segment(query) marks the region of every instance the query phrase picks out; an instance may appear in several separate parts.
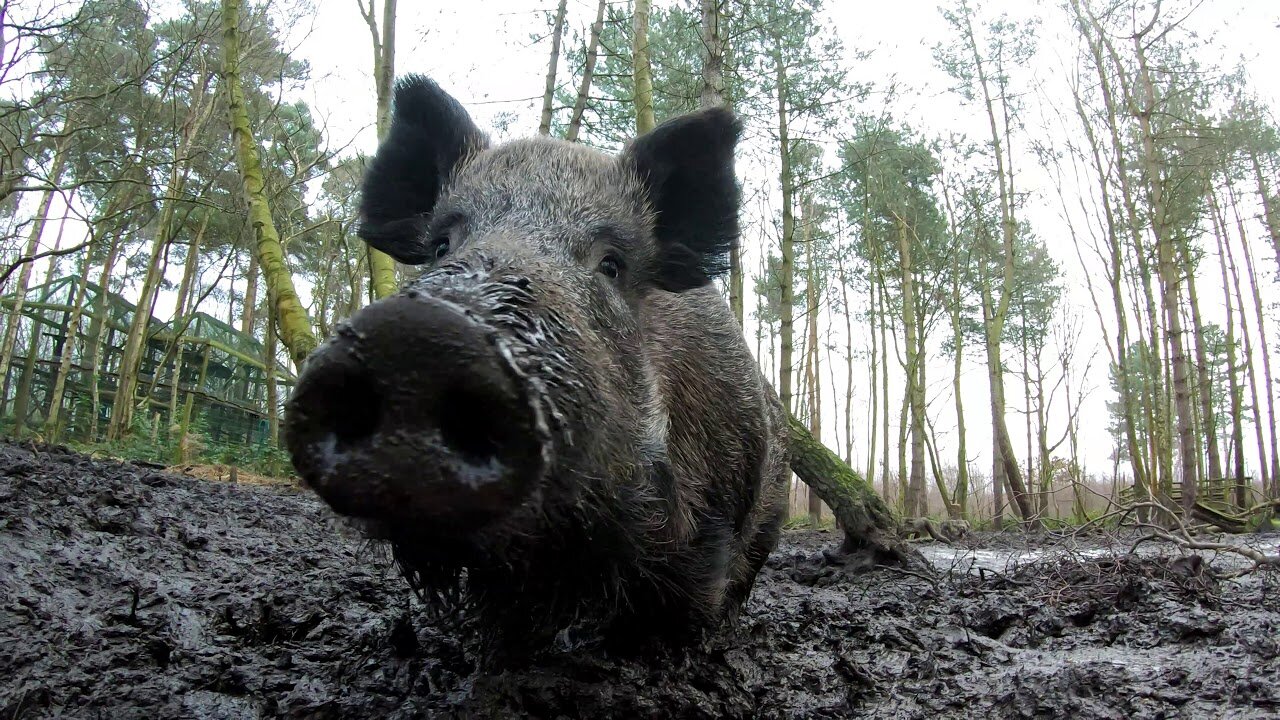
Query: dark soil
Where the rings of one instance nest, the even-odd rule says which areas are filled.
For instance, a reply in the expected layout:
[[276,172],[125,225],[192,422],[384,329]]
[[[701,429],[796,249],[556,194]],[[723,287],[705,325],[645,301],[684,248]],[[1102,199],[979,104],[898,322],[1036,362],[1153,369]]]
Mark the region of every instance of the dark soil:
[[583,649],[554,651],[519,670],[481,669],[469,632],[429,620],[381,551],[341,524],[310,494],[283,488],[215,483],[53,449],[0,445],[0,718],[49,717],[168,718],[525,716],[555,718],[875,717],[879,718],[1042,717],[1125,718],[1280,717],[1280,577],[1257,572],[1238,580],[1216,580],[1213,563],[1179,558],[1175,553],[1130,555],[1077,545],[1074,553],[1049,552],[1033,563],[976,572],[919,573],[883,569],[857,575],[823,557],[837,542],[830,534],[790,533],[770,561],[737,629],[687,650],[626,659]]

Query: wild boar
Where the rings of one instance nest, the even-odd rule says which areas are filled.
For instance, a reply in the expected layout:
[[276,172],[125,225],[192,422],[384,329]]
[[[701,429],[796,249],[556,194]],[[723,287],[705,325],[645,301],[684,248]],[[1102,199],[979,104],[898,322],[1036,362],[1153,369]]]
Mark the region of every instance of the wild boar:
[[707,109],[673,119],[631,142],[617,156],[545,136],[492,145],[457,101],[429,79],[410,75],[396,86],[392,125],[366,171],[359,234],[369,245],[425,271],[400,291],[359,311],[309,358],[287,405],[286,441],[294,463],[306,483],[339,513],[362,519],[374,534],[389,541],[411,584],[439,602],[460,605],[499,639],[541,642],[559,630],[586,624],[612,637],[657,633],[677,639],[732,618],[748,597],[758,571],[777,542],[786,507],[785,415],[713,281],[724,273],[739,232],[734,152],[741,126],[727,109]]

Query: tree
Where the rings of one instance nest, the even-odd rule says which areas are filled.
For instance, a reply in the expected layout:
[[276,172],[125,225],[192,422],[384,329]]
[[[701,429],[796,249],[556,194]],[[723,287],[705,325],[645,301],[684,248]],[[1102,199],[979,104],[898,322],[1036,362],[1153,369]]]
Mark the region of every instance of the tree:
[[[780,368],[777,382],[780,397],[789,412],[793,412],[794,344],[795,210],[800,180],[794,170],[796,149],[806,139],[795,134],[796,123],[803,122],[811,132],[823,129],[830,120],[825,113],[825,108],[843,94],[855,92],[845,84],[845,74],[836,61],[841,52],[838,42],[832,38],[811,33],[820,5],[803,0],[771,0],[751,8],[743,23],[758,28],[750,45],[742,49],[742,56],[754,56],[754,64],[744,71],[750,73],[751,87],[763,91],[747,94],[749,112],[770,113],[774,119],[773,130],[778,149],[778,172],[780,191]],[[806,68],[803,73],[791,74],[791,68]]]
[[224,90],[227,94],[229,117],[237,158],[245,188],[260,266],[273,302],[280,340],[288,348],[291,358],[300,367],[318,344],[310,320],[301,304],[285,261],[284,252],[271,215],[271,209],[264,191],[263,172],[249,120],[239,76],[240,56],[240,28],[241,4],[239,0],[222,0],[223,59],[222,74]]
[[213,73],[208,72],[195,82],[174,149],[171,167],[153,238],[139,299],[126,340],[120,364],[111,417],[107,432],[108,440],[116,440],[124,436],[132,426],[134,399],[143,352],[152,321],[154,303],[164,272],[162,263],[178,225],[177,216],[179,199],[185,193],[191,170],[190,162],[195,152],[196,139],[215,108],[212,93],[208,91]]
[[[376,123],[378,139],[384,137],[390,125],[391,115],[392,91],[395,75],[395,58],[396,0],[384,0],[381,27],[379,27],[375,14],[374,0],[368,0],[368,6],[361,0],[355,0],[369,30],[372,42],[373,56],[373,70],[376,99]],[[373,293],[376,298],[386,297],[396,292],[395,263],[391,257],[372,247],[367,247],[367,253]],[[283,340],[288,347],[290,341]]]
[[634,93],[637,120],[636,125],[637,134],[643,134],[653,129],[656,124],[653,106],[653,94],[648,37],[651,0],[636,0],[633,17],[633,49],[632,53]]
[[[906,514],[920,517],[927,513],[925,477],[927,433],[925,390],[926,341],[927,329],[940,309],[939,296],[925,289],[937,286],[943,274],[949,270],[942,217],[932,187],[941,168],[927,144],[911,136],[911,131],[884,127],[878,120],[863,118],[855,127],[855,138],[842,144],[839,152],[842,163],[840,195],[845,211],[863,231],[858,251],[882,273],[882,291],[894,290],[891,300],[900,311],[905,356],[903,364],[906,385],[904,398],[911,462],[904,505]],[[949,509],[953,502],[939,471],[932,474]]]
[[576,142],[581,129],[583,115],[586,109],[594,75],[601,35],[603,29],[607,0],[599,0],[597,7],[597,15],[590,29],[589,37],[584,50],[584,61],[582,75],[574,101],[571,118],[565,134],[565,139],[571,142]]
[[1176,259],[1177,251],[1165,199],[1165,173],[1157,153],[1152,117],[1157,110],[1156,90],[1148,64],[1146,48],[1147,36],[1155,30],[1160,13],[1158,5],[1149,23],[1132,37],[1138,68],[1137,80],[1141,99],[1130,99],[1131,112],[1137,120],[1142,140],[1142,165],[1151,211],[1151,224],[1157,247],[1159,274],[1172,357],[1175,404],[1177,409],[1179,446],[1182,466],[1182,500],[1185,516],[1190,517],[1198,485],[1197,447],[1194,439],[1191,398],[1191,380],[1180,311],[1182,278]]
[[[699,106],[704,107],[729,106],[724,75],[725,51],[725,26],[722,21],[724,13],[722,5],[725,0],[700,0],[701,21],[700,25],[702,54],[702,89],[699,96]],[[742,327],[744,317],[742,251],[740,245],[731,249],[729,275],[729,305],[738,323]]]
[[[634,136],[637,128],[634,76],[634,16],[615,3],[607,6],[602,17],[601,30],[597,43],[586,41],[571,51],[569,59],[579,82],[579,89],[588,88],[590,98],[579,92],[576,96],[560,89],[557,104],[575,109],[564,132],[574,129],[574,118],[578,118],[578,133],[572,138],[594,146],[614,150]],[[651,8],[646,36],[652,101],[655,123],[699,108],[705,82],[700,68],[704,58],[699,16],[688,8],[676,6]],[[723,72],[725,101],[744,97],[748,73],[736,62],[739,54],[756,31],[741,14],[720,15],[720,29],[725,38]],[[596,48],[595,62],[588,64],[590,48]],[[589,84],[586,68],[591,68]],[[577,112],[580,97],[582,112]]]
[[555,96],[557,71],[567,8],[567,0],[560,0],[556,12],[552,30],[552,46],[549,60],[540,121],[538,130],[539,134],[546,136],[550,134],[553,114],[553,103]]
[[944,10],[943,15],[959,37],[951,46],[937,48],[936,55],[944,70],[960,83],[958,90],[965,99],[979,102],[988,119],[991,158],[998,195],[1000,215],[999,233],[1003,254],[998,293],[994,278],[983,273],[981,284],[986,356],[995,463],[994,482],[1007,482],[1013,492],[1013,500],[1024,522],[1034,525],[1033,510],[1012,444],[1007,424],[1002,350],[1001,346],[1012,297],[1017,225],[1015,204],[1013,156],[1008,142],[1013,118],[1019,111],[1009,87],[1009,69],[1024,63],[1034,54],[1032,27],[1020,27],[1004,19],[987,24],[988,44],[984,47],[974,28],[975,10],[967,0],[963,0],[955,10]]

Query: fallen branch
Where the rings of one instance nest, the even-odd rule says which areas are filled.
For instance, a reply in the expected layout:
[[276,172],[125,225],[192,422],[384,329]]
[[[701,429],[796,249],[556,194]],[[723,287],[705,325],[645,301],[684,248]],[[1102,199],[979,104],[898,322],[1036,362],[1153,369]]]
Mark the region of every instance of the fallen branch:
[[[1280,568],[1280,554],[1274,555],[1265,553],[1247,546],[1239,546],[1223,543],[1196,540],[1186,536],[1176,535],[1155,526],[1145,525],[1150,537],[1161,539],[1172,543],[1189,550],[1204,550],[1233,553],[1249,559],[1255,563],[1255,567],[1267,566]],[[1139,543],[1148,538],[1135,542],[1135,547]]]
[[1251,547],[1197,539],[1192,537],[1192,530],[1200,528],[1188,527],[1179,514],[1156,500],[1133,504],[1132,509],[1147,507],[1162,511],[1170,517],[1175,527],[1170,529],[1147,522],[1139,522],[1137,526],[1147,531],[1146,535],[1133,543],[1131,553],[1142,543],[1157,539],[1166,541],[1185,550],[1203,550],[1227,553],[1243,557],[1254,562],[1252,567],[1230,575],[1236,576],[1252,572],[1262,567],[1280,568],[1280,554],[1269,554]]

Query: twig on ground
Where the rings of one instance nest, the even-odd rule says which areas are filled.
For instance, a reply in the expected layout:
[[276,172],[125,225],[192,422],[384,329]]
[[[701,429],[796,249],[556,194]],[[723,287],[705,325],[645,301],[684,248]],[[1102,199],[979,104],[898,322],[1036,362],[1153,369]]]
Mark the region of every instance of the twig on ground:
[[914,577],[925,581],[932,586],[936,591],[939,587],[936,579],[922,573],[904,568],[890,565],[875,565],[874,568],[877,569],[887,570]]
[[1147,522],[1140,522],[1136,525],[1148,533],[1136,541],[1131,548],[1131,553],[1142,543],[1157,539],[1171,543],[1185,550],[1203,550],[1233,554],[1246,558],[1254,563],[1253,567],[1241,572],[1231,573],[1233,577],[1251,572],[1261,567],[1280,568],[1280,554],[1269,554],[1251,547],[1196,539],[1192,537],[1191,531],[1197,527],[1189,527],[1178,514],[1157,501],[1152,500],[1134,504],[1133,508],[1148,507],[1162,511],[1170,517],[1175,525],[1172,530]]

